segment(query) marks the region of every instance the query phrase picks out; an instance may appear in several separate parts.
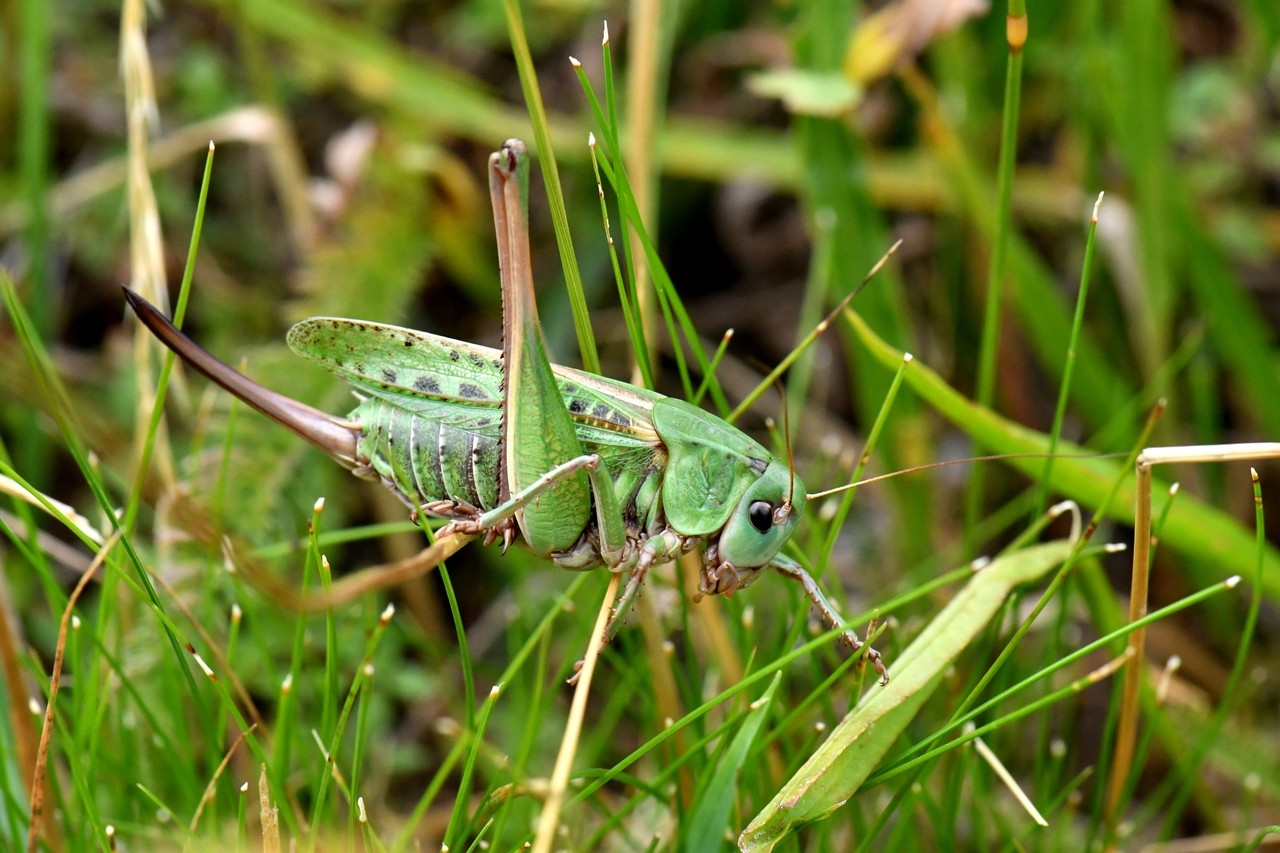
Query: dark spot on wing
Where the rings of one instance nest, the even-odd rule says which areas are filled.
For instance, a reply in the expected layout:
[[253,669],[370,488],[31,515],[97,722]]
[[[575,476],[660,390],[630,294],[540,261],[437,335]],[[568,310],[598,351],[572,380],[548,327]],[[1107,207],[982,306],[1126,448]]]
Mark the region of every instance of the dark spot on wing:
[[409,338],[405,338],[403,342],[404,346],[408,348],[412,348],[414,346],[414,342]]
[[571,414],[580,414],[585,411],[586,406],[583,400],[579,399],[572,399],[569,404],[568,409]]
[[395,384],[397,380],[397,372],[393,370],[384,368],[382,372],[383,381],[389,384]]
[[469,399],[485,399],[484,393],[480,387],[471,383],[464,382],[459,385],[459,394],[462,398]]
[[592,411],[592,416],[600,420],[606,420],[610,412],[609,408],[603,404],[597,404]]
[[452,361],[458,361],[460,357],[459,351],[455,350],[449,350],[449,356]]
[[419,376],[414,383],[414,388],[419,391],[434,394],[439,394],[441,390],[439,384],[433,376]]
[[468,352],[468,358],[476,368],[481,369],[485,368],[485,361],[483,357],[477,353],[473,352]]

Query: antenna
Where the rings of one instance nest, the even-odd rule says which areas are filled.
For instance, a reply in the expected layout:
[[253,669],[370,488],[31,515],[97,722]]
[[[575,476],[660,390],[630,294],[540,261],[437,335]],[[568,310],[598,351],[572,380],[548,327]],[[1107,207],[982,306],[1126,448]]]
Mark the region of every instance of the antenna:
[[914,466],[861,480],[822,491],[806,494],[807,500],[815,500],[843,492],[863,485],[867,485],[907,474],[916,473],[961,464],[1019,459],[1054,458],[1096,459],[1123,457],[1125,453],[1107,453],[1064,454],[1058,453],[1025,453],[1001,454],[946,460]]
[[782,409],[783,435],[787,456],[789,482],[787,495],[783,503],[774,513],[774,524],[779,525],[785,522],[792,511],[795,485],[795,468],[794,457],[789,427],[789,406],[785,389],[780,378],[776,385],[781,399]]

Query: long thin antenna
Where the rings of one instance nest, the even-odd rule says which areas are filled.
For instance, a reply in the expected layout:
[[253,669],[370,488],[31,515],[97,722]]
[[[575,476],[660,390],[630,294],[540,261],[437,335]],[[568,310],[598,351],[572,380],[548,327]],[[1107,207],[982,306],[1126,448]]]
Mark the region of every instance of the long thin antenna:
[[1128,454],[1118,453],[1073,454],[1029,453],[1001,454],[940,461],[914,466],[861,480],[826,490],[807,494],[807,500],[814,500],[830,496],[862,486],[904,475],[955,465],[994,461],[1004,461],[1016,459],[1057,458],[1099,459],[1123,457]]
[[[795,470],[794,457],[789,427],[789,406],[784,386],[779,382],[778,387],[782,405],[783,432],[784,442],[786,448],[789,478],[788,494],[781,510],[785,510],[782,516],[782,522],[790,512],[793,504],[795,481]],[[775,516],[775,524],[781,522]]]

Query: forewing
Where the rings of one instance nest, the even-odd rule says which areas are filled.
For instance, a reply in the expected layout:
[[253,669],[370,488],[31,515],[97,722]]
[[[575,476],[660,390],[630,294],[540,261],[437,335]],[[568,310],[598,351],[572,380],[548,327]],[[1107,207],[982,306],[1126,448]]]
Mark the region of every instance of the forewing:
[[484,433],[496,432],[496,412],[501,406],[501,371],[498,350],[401,327],[341,318],[312,318],[295,325],[288,333],[287,343],[297,354],[318,363],[362,391],[425,418],[463,428],[484,420]]
[[[290,329],[287,340],[294,352],[321,365],[365,393],[385,400],[415,414],[463,428],[484,420],[479,431],[489,435],[497,421],[494,413],[501,408],[501,366],[499,350],[406,328],[357,320],[324,317],[305,320]],[[660,441],[652,422],[652,406],[663,396],[616,380],[553,364],[553,373],[583,444],[624,448],[658,445]]]
[[577,432],[584,442],[624,447],[641,445],[654,446],[661,443],[653,424],[652,411],[654,403],[664,398],[659,394],[621,382],[570,368],[553,365],[558,385]]

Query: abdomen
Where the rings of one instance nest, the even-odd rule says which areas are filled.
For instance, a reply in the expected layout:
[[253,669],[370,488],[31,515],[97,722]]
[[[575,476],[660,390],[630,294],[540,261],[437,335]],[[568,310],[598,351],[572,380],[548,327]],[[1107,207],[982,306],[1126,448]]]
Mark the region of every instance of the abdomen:
[[434,501],[463,501],[481,510],[493,509],[498,503],[499,440],[495,436],[424,418],[374,398],[365,401],[351,416],[363,426],[357,449],[377,474],[415,508]]

